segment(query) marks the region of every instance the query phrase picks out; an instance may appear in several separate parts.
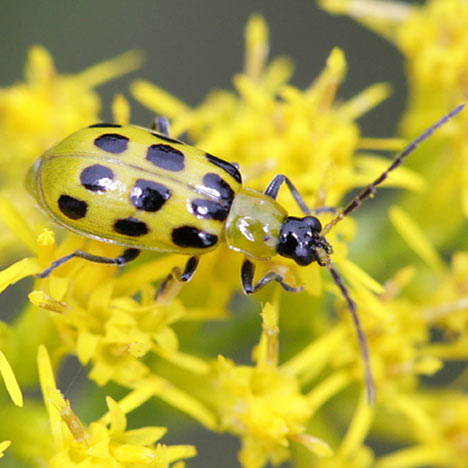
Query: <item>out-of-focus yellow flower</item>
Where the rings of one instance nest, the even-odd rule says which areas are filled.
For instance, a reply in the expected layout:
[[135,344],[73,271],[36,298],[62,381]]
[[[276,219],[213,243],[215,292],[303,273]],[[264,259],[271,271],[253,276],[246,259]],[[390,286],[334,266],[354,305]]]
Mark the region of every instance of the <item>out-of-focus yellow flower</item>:
[[414,443],[409,446],[382,457],[375,465],[376,468],[414,468],[422,466],[444,466],[456,468],[464,468],[468,462],[468,452],[467,448],[468,428],[467,420],[468,414],[468,399],[465,393],[446,391],[435,391],[429,394],[421,394],[415,395],[408,401],[395,401],[392,411],[399,413],[399,417],[404,418],[406,427]]
[[84,426],[71,408],[70,404],[56,387],[50,360],[46,348],[39,347],[38,358],[39,374],[43,396],[49,414],[51,429],[56,445],[56,453],[51,456],[49,460],[50,466],[61,468],[81,466],[87,466],[99,468],[145,466],[157,468],[167,468],[178,460],[193,457],[196,453],[195,447],[188,445],[165,446],[159,443],[154,445],[165,433],[166,429],[162,427],[145,427],[133,430],[126,430],[126,416],[121,404],[108,397],[106,401],[110,411],[101,420],[90,424],[88,429]]
[[[383,35],[398,47],[404,57],[410,91],[407,110],[401,127],[404,134],[411,138],[444,113],[467,99],[468,49],[468,5],[465,0],[430,0],[419,6],[398,2],[371,0],[321,0],[320,4],[331,13],[345,13],[355,18]],[[426,206],[421,206],[421,198],[412,201],[415,215],[439,244],[452,236],[458,230],[463,219],[457,211],[468,217],[468,152],[466,141],[467,116],[465,112],[434,137],[432,145],[436,153],[416,159],[421,170],[428,176],[427,197],[422,197]],[[441,147],[433,144],[449,136],[448,144]],[[438,219],[439,225],[443,225],[443,229],[437,228],[431,220]]]

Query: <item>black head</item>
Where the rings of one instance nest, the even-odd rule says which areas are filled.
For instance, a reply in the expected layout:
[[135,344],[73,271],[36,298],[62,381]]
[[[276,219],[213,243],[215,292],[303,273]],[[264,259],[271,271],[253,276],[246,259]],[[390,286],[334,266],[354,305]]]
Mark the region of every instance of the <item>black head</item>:
[[281,229],[279,241],[278,253],[284,257],[291,258],[299,265],[304,266],[316,261],[322,266],[325,266],[317,250],[318,248],[322,249],[328,254],[332,253],[332,249],[324,237],[319,235],[323,228],[320,222],[315,216],[307,216],[303,218],[287,217],[284,222]]

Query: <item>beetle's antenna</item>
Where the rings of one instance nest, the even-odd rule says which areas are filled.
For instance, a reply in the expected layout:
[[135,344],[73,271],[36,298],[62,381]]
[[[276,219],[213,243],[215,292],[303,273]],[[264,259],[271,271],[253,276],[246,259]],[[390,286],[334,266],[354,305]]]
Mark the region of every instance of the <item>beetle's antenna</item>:
[[445,115],[421,134],[421,135],[414,140],[400,153],[396,156],[390,166],[376,179],[364,189],[329,223],[321,231],[320,235],[324,236],[329,233],[332,228],[345,217],[361,205],[361,203],[374,194],[377,186],[387,179],[389,173],[401,165],[405,158],[415,150],[419,144],[428,138],[439,128],[448,122],[453,117],[460,113],[464,108],[466,104],[461,104]]
[[374,404],[376,399],[376,392],[374,380],[370,364],[370,357],[368,345],[359,317],[356,304],[351,297],[349,291],[345,285],[342,278],[332,264],[328,255],[325,251],[319,250],[320,259],[321,259],[330,272],[336,284],[339,288],[342,294],[347,301],[357,334],[364,367],[366,389],[369,404]]

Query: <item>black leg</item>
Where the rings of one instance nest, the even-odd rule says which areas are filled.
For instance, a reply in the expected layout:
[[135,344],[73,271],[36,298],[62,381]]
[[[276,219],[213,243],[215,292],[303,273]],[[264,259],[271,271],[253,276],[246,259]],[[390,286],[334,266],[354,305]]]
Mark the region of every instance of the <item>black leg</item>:
[[283,282],[282,276],[274,272],[270,272],[263,276],[255,285],[253,284],[255,271],[255,266],[249,259],[245,259],[242,266],[241,273],[241,277],[242,285],[243,289],[246,294],[251,294],[256,292],[263,287],[269,283],[275,281],[279,283],[286,291],[291,292],[299,292],[303,290],[303,287],[297,288],[293,287]]
[[[176,287],[177,283],[182,283],[190,281],[194,274],[198,266],[199,262],[199,258],[195,256],[191,256],[187,261],[183,272],[182,273],[179,267],[174,267],[171,272],[161,284],[158,290],[156,296],[156,300],[164,296],[168,296],[168,292],[174,292]],[[172,296],[175,294],[171,294],[171,298]]]
[[84,259],[91,262],[114,265],[121,266],[133,260],[138,256],[140,252],[138,249],[131,248],[125,250],[122,254],[114,258],[98,256],[90,254],[81,250],[77,250],[68,255],[60,258],[53,262],[52,265],[35,276],[39,278],[44,278],[48,276],[57,268],[75,257]]
[[264,193],[274,199],[276,199],[280,188],[283,183],[285,182],[298,205],[304,213],[304,214],[309,215],[311,214],[311,210],[307,206],[299,192],[288,178],[281,174],[277,174],[274,178],[270,183]]
[[157,131],[157,132],[169,137],[170,135],[170,125],[168,119],[165,117],[156,117],[152,122],[150,125],[150,128]]

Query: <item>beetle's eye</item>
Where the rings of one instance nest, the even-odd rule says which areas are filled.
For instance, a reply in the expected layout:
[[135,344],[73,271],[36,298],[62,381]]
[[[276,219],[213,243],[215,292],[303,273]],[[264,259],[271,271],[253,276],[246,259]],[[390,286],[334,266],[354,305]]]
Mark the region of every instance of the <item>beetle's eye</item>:
[[315,231],[319,232],[322,230],[322,226],[320,222],[316,217],[312,216],[308,216],[303,219],[303,221],[309,226],[310,226],[313,231]]

